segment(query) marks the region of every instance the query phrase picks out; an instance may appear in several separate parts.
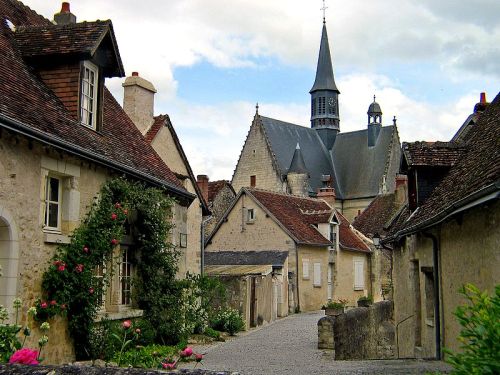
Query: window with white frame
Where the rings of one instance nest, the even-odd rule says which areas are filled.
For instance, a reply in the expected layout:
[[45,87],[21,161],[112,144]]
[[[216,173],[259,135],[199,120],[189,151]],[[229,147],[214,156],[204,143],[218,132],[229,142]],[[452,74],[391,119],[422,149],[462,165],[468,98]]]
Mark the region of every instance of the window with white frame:
[[302,262],[302,275],[303,279],[309,279],[309,260],[307,259],[303,259]]
[[92,62],[85,61],[83,67],[83,71],[81,85],[80,108],[80,120],[82,124],[96,130],[97,106],[98,78],[98,67],[91,63]]
[[364,268],[364,259],[362,258],[356,258],[353,260],[354,266],[354,290],[364,290],[365,285]]
[[313,268],[313,286],[318,287],[322,286],[321,285],[321,263],[317,262],[315,262]]
[[61,218],[61,213],[62,183],[61,178],[54,176],[49,175],[46,179],[45,192],[44,206],[45,210],[44,217],[44,229],[49,230],[60,230]]
[[132,256],[132,251],[129,247],[125,247],[122,253],[122,257],[120,267],[119,279],[120,285],[120,296],[121,294],[120,303],[122,305],[127,306],[131,305],[132,283],[132,275],[133,267],[131,262]]

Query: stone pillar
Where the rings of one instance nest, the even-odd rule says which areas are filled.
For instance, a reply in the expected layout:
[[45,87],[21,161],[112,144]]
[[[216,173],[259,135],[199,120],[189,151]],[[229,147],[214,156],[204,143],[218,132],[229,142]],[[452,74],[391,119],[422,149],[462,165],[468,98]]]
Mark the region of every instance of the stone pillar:
[[331,316],[325,316],[318,321],[318,349],[328,349],[335,350],[334,341],[334,323],[335,317]]

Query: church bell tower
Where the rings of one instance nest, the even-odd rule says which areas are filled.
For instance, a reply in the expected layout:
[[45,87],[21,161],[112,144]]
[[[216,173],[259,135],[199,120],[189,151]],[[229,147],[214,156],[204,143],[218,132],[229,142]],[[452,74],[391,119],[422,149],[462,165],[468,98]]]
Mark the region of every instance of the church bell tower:
[[319,135],[327,149],[332,149],[336,136],[340,130],[339,123],[339,117],[338,96],[340,93],[335,83],[329,45],[325,19],[323,17],[323,23],[322,34],[315,81],[310,91],[311,97],[311,127],[317,130]]

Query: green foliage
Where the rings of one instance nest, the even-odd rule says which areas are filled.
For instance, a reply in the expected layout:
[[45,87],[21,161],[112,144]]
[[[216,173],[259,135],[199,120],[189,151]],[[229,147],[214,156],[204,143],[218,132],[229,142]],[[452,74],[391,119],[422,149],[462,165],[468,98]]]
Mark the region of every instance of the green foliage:
[[210,323],[211,327],[217,330],[227,332],[231,335],[243,330],[245,326],[245,323],[240,314],[236,309],[228,308],[220,309],[216,315],[212,319]]
[[0,324],[0,363],[4,362],[8,362],[10,357],[14,352],[22,347],[22,345],[17,336],[20,331],[22,327],[18,325]]
[[365,302],[365,301],[371,304],[372,302],[373,304],[373,297],[370,295],[366,296],[361,296],[358,300],[358,301],[362,301]]
[[[175,329],[165,329],[170,323],[178,329],[178,322],[169,315],[179,295],[179,290],[174,279],[177,268],[178,254],[168,241],[171,227],[170,216],[173,200],[167,197],[163,191],[153,188],[149,188],[138,182],[130,182],[123,178],[108,181],[101,189],[98,200],[94,202],[87,216],[80,226],[73,232],[71,243],[59,246],[48,269],[44,274],[42,283],[43,295],[39,303],[40,313],[48,317],[58,314],[67,314],[70,333],[74,340],[77,359],[89,357],[90,334],[94,320],[97,315],[98,306],[103,286],[94,275],[95,267],[112,261],[114,249],[118,244],[124,233],[124,223],[129,215],[133,215],[133,235],[142,260],[137,265],[137,278],[134,285],[136,300],[139,308],[145,310],[145,318],[158,328],[158,334],[162,340]],[[109,273],[103,282],[109,283]],[[42,309],[44,303],[48,306]]]
[[[130,366],[140,368],[157,368],[162,360],[162,359],[167,358],[174,357],[179,351],[178,347],[174,346],[150,345],[146,346],[137,346],[127,351],[122,354],[121,361],[123,366]],[[113,359],[113,362],[118,362],[118,352]]]
[[341,309],[345,307],[349,301],[347,299],[337,298],[339,299],[332,300],[323,306],[323,309]]
[[471,284],[467,284],[460,291],[468,301],[468,305],[458,307],[455,314],[462,328],[458,339],[461,343],[461,352],[456,353],[446,350],[448,354],[447,360],[454,368],[453,373],[461,375],[470,374],[500,374],[500,285],[496,285],[494,295],[490,297],[486,292],[481,292],[478,288]]
[[218,341],[222,340],[221,339],[221,333],[218,331],[210,327],[207,327],[205,330],[204,334],[207,336],[212,338]]

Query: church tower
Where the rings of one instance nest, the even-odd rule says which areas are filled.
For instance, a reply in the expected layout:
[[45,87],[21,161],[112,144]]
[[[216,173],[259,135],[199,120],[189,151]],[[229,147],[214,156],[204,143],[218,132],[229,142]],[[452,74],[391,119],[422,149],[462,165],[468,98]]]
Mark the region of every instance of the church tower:
[[319,54],[315,81],[310,91],[311,97],[311,127],[317,131],[325,146],[330,150],[333,146],[336,136],[340,130],[339,123],[339,119],[338,96],[340,92],[336,86],[334,78],[326,25],[325,19],[323,19],[323,27]]

